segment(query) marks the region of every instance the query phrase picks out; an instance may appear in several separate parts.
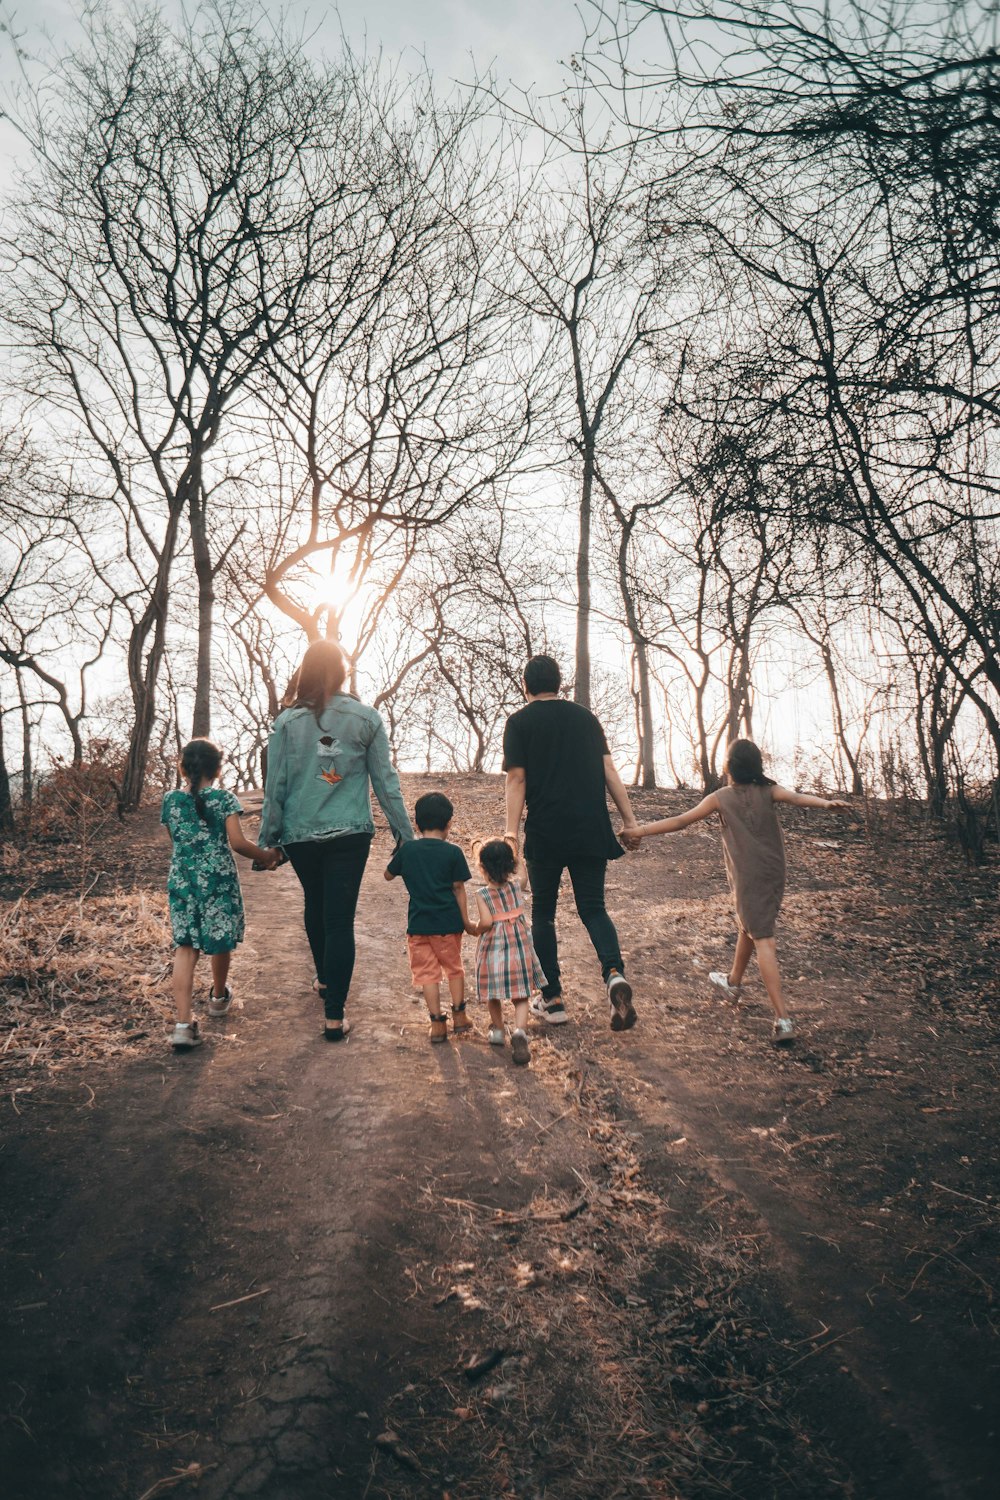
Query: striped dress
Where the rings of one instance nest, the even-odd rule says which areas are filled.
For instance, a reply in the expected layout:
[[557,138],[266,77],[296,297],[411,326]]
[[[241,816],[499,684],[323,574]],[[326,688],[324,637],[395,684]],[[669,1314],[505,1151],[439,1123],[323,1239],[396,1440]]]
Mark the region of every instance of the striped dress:
[[524,913],[522,892],[516,880],[498,887],[484,886],[477,888],[477,897],[495,918],[493,927],[479,937],[476,955],[477,994],[480,1001],[523,1000],[547,982],[533,947]]

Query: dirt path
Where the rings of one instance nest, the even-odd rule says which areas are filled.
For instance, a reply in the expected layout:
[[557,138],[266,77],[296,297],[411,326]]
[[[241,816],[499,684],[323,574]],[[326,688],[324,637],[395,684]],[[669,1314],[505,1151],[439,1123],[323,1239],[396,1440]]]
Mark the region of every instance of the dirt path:
[[[997,1193],[995,967],[996,913],[989,887],[944,866],[932,890],[910,856],[889,862],[859,831],[818,852],[832,824],[789,827],[794,871],[783,949],[802,1040],[787,1060],[767,1048],[766,1015],[755,999],[735,1015],[706,998],[704,975],[730,941],[714,840],[664,841],[613,868],[610,883],[642,1009],[635,1033],[613,1037],[585,939],[574,919],[562,923],[573,1024],[533,1041],[533,1066],[522,1071],[478,1037],[431,1050],[406,978],[402,893],[381,881],[384,835],[366,874],[350,1042],[323,1044],[291,872],[246,878],[249,938],[236,963],[239,1004],[198,1053],[67,1075],[2,1099],[4,1350],[0,1389],[0,1471],[9,1500],[183,1496],[305,1500],[623,1496],[886,1497],[970,1500],[993,1493],[999,1377],[995,1308]],[[455,779],[451,793],[470,833],[495,821],[497,781]],[[929,952],[962,914],[962,959],[933,974],[900,929],[929,923]]]

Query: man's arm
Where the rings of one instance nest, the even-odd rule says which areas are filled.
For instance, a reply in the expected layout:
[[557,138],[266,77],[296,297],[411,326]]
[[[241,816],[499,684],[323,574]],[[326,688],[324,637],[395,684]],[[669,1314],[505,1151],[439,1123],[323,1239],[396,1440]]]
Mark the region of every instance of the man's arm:
[[505,836],[510,837],[519,842],[521,817],[524,809],[526,780],[524,767],[509,767],[506,773],[505,795],[506,817]]
[[631,806],[628,793],[616,769],[610,754],[605,754],[603,758],[604,774],[606,787],[623,821],[623,832],[630,832],[639,826]]

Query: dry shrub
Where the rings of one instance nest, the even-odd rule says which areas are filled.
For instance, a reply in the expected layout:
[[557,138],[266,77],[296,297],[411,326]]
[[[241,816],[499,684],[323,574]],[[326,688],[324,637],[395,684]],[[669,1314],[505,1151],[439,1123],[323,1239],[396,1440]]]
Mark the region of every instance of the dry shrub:
[[6,1072],[41,1064],[56,1070],[72,1059],[97,1059],[137,1050],[158,1041],[169,1007],[165,985],[171,944],[165,895],[139,891],[86,899],[57,896],[21,897],[0,920],[0,998],[4,1035],[0,1045],[0,1067]]

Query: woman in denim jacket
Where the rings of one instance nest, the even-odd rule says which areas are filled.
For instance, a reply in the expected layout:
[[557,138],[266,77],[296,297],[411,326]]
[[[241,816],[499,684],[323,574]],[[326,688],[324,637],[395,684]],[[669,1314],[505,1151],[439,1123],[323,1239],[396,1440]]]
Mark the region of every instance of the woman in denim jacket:
[[326,1040],[340,1042],[350,1029],[344,1022],[344,1010],[355,961],[354,921],[361,882],[374,831],[369,787],[373,787],[397,841],[414,837],[391,758],[385,729],[379,713],[343,691],[347,671],[343,655],[336,643],[324,640],[310,644],[286,694],[287,708],[277,717],[268,747],[266,783],[259,838],[261,846],[284,848],[303,888],[305,929],[316,966],[318,992],[324,1003]]

